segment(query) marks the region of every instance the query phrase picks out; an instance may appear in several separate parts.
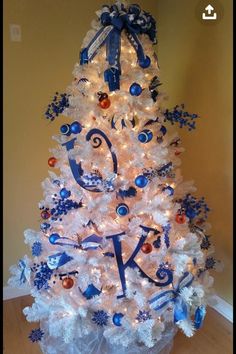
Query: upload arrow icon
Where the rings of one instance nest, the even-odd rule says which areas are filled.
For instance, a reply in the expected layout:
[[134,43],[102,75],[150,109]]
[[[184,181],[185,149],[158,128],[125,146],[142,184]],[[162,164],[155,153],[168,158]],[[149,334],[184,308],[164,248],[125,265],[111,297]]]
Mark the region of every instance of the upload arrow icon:
[[204,11],[202,14],[202,19],[205,20],[216,20],[217,18],[217,13],[212,11],[214,11],[214,8],[213,7],[210,3],[205,9],[207,13],[207,15]]

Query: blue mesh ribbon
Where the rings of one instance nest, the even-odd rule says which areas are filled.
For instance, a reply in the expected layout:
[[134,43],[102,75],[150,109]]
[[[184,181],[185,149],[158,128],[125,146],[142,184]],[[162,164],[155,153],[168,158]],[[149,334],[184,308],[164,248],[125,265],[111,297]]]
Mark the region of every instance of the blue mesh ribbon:
[[156,44],[156,23],[153,17],[148,13],[140,9],[139,5],[135,4],[130,6],[126,9],[123,4],[118,5],[111,5],[113,6],[104,5],[101,10],[100,21],[102,26],[98,31],[90,42],[87,47],[83,48],[80,54],[80,64],[82,65],[87,63],[95,57],[99,48],[106,44],[106,59],[109,64],[109,68],[104,73],[104,79],[108,84],[110,92],[120,88],[119,78],[121,73],[120,61],[121,41],[121,32],[124,30],[130,43],[133,47],[135,49],[140,66],[142,66],[147,58],[144,52],[142,44],[138,36],[140,34],[147,34],[152,42]]

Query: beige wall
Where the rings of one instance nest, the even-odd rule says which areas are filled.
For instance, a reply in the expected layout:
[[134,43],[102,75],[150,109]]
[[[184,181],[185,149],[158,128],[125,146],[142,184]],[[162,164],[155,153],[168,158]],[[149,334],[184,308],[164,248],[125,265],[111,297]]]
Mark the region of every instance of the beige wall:
[[[42,116],[51,95],[56,91],[63,91],[71,80],[74,63],[78,60],[79,49],[83,38],[89,28],[95,12],[105,1],[99,0],[80,1],[72,0],[4,0],[4,285],[9,277],[8,269],[10,265],[16,263],[21,256],[29,252],[23,241],[23,231],[27,228],[39,228],[39,218],[38,202],[42,197],[41,182],[48,174],[47,160],[50,155],[48,149],[55,145],[50,136],[56,133],[63,120],[50,124]],[[232,31],[231,0],[224,1],[224,17],[218,25],[209,27],[201,25],[195,17],[195,8],[198,1],[192,0],[144,0],[135,2],[140,4],[148,11],[152,12],[158,21],[158,54],[161,71],[162,88],[170,95],[169,105],[185,102],[190,111],[198,112],[203,117],[199,120],[197,130],[189,133],[180,130],[183,143],[187,150],[183,157],[183,172],[186,179],[194,179],[198,188],[198,195],[206,197],[212,209],[210,220],[213,226],[212,232],[218,256],[222,258],[225,264],[225,272],[216,276],[216,289],[225,300],[232,303],[232,212],[231,198],[232,192],[232,92],[231,87],[232,65],[232,53],[231,44]],[[22,42],[10,42],[9,27],[11,23],[20,24],[22,28]]]
[[213,227],[210,233],[215,246],[217,257],[223,260],[225,267],[223,273],[214,273],[216,279],[215,288],[219,294],[227,301],[232,304],[232,240],[233,236],[232,225],[232,94],[232,0],[220,1],[224,8],[224,17],[217,25],[204,25],[196,18],[195,10],[199,0],[161,0],[157,3],[158,35],[159,41],[158,54],[161,73],[162,89],[168,93],[170,106],[184,102],[188,111],[198,113],[201,117],[197,123],[197,129],[191,132],[180,130],[182,141],[186,151],[182,156],[182,170],[185,180],[194,180],[198,189],[197,193],[199,197],[204,196],[212,210],[209,216],[209,220]]

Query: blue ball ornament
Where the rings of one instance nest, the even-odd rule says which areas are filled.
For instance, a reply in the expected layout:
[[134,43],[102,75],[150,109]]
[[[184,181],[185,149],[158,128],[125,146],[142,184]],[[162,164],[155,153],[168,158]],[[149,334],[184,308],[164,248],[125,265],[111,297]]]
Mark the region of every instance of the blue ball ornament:
[[49,242],[52,244],[56,244],[54,243],[61,237],[56,233],[52,234],[51,234],[49,238]]
[[120,326],[122,325],[121,323],[121,319],[125,316],[121,313],[115,313],[113,316],[112,320],[115,326]]
[[130,87],[130,89],[129,90],[131,95],[134,96],[139,96],[142,92],[142,87],[137,83],[133,83]]
[[148,68],[149,67],[151,63],[151,59],[147,56],[146,57],[143,61],[139,61],[139,63],[140,67],[144,68]]
[[189,208],[186,209],[185,214],[189,219],[194,219],[192,218],[196,217],[197,214],[195,210],[194,209],[189,207]]
[[117,207],[116,209],[116,213],[120,216],[124,216],[128,214],[129,212],[129,207],[124,203],[120,203]]
[[76,121],[72,123],[70,127],[70,129],[71,133],[75,134],[79,134],[81,132],[82,128],[81,124],[77,121]]
[[71,194],[72,193],[65,188],[63,188],[60,190],[60,194],[61,198],[64,198],[62,199],[70,197]]
[[142,143],[147,143],[151,141],[153,137],[153,133],[150,130],[146,129],[142,131],[141,131],[138,136],[138,140]]
[[61,126],[60,129],[61,133],[64,135],[65,135],[69,136],[71,133],[70,126],[69,124],[65,124]]
[[140,188],[144,188],[148,183],[148,181],[147,177],[143,175],[140,175],[136,177],[135,180],[135,185]]

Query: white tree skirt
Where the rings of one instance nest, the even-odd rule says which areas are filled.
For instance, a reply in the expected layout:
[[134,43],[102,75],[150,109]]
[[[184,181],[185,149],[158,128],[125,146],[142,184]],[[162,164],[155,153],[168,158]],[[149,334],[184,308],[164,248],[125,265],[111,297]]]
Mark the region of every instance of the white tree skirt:
[[93,335],[86,336],[82,338],[79,338],[74,341],[70,343],[65,343],[59,338],[51,338],[53,337],[44,338],[43,342],[40,342],[41,351],[45,354],[169,354],[172,348],[173,344],[173,339],[177,331],[176,327],[171,327],[162,334],[162,337],[153,348],[148,348],[144,345],[136,344],[132,345],[132,347],[125,348],[122,346],[117,346],[109,344],[103,335],[94,333]]

